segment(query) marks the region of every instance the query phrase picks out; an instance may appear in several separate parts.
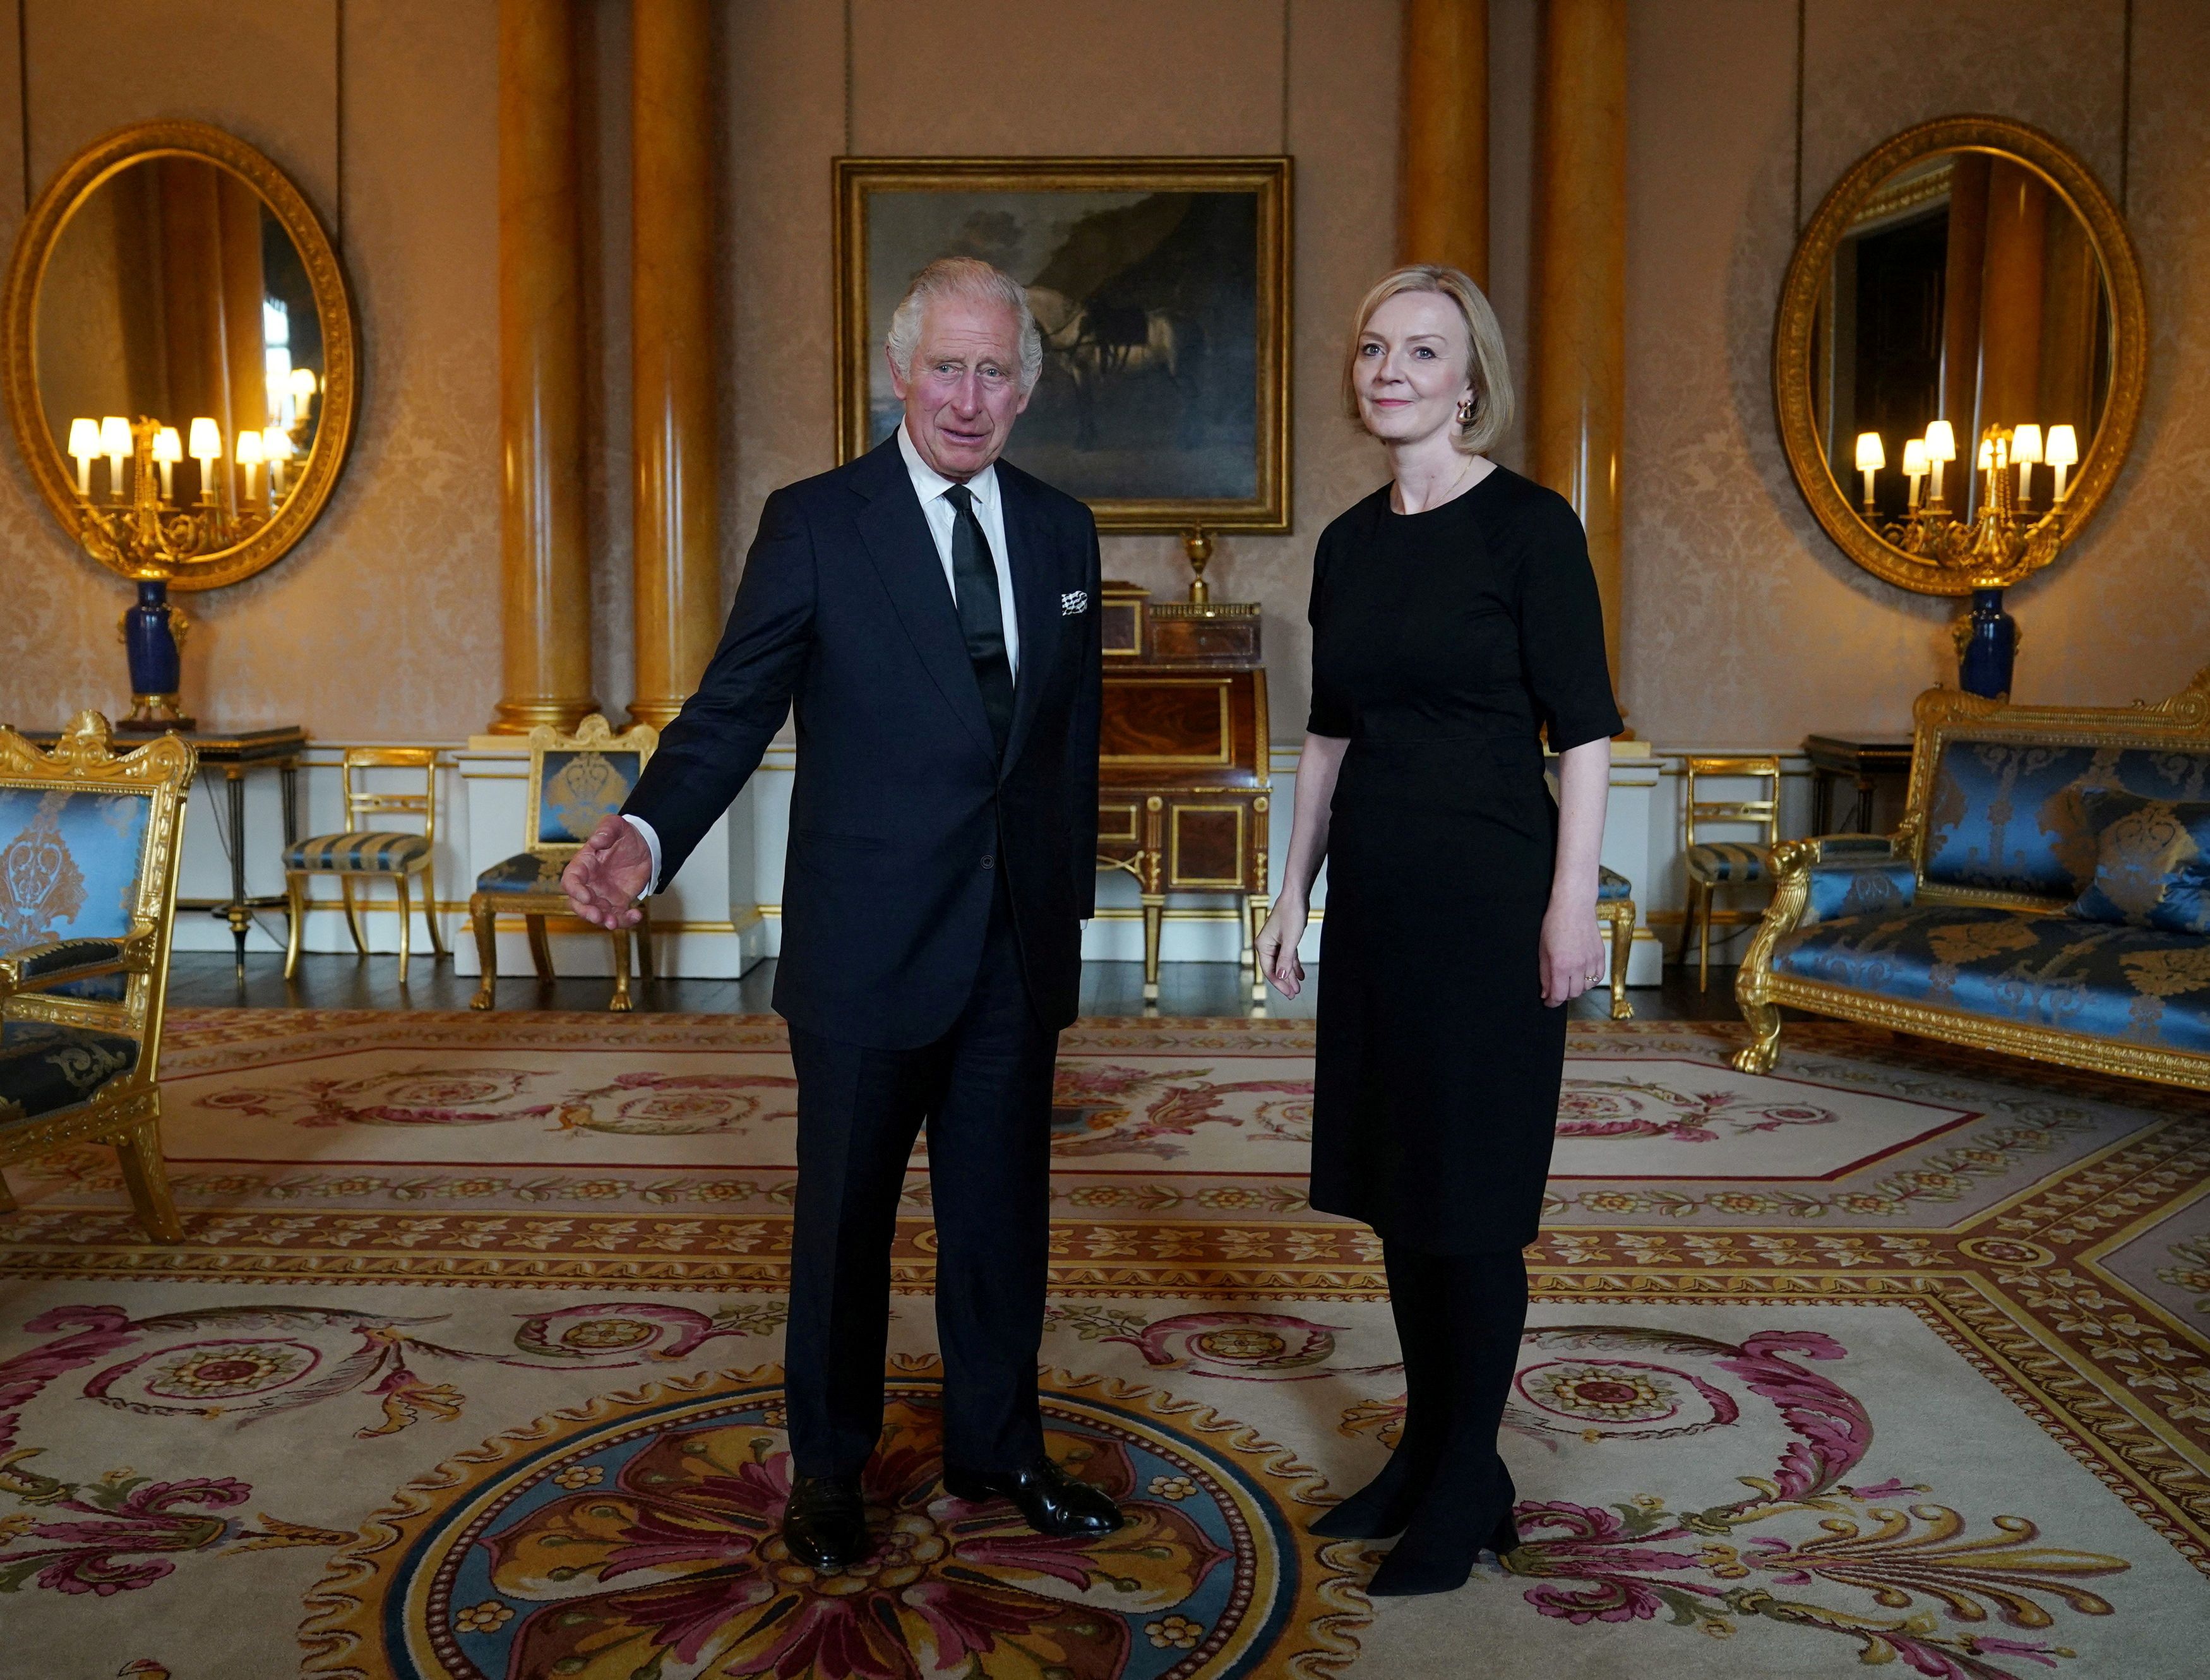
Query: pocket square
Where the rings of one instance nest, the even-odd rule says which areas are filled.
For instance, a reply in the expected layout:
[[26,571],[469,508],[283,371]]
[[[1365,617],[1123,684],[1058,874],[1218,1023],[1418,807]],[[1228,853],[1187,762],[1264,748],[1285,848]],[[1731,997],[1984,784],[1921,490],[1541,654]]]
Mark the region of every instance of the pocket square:
[[1088,591],[1078,590],[1065,593],[1060,598],[1063,615],[1074,615],[1087,611],[1090,601]]

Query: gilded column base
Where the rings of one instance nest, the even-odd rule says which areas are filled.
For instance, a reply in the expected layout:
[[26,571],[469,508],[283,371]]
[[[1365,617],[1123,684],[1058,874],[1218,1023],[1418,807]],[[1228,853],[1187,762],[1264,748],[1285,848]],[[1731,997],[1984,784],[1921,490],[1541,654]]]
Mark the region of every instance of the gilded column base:
[[672,696],[651,698],[638,698],[629,703],[627,711],[630,722],[647,724],[656,729],[664,729],[679,713],[687,696]]
[[550,725],[565,733],[573,733],[584,717],[601,710],[595,698],[509,699],[498,702],[485,733],[492,734],[526,734],[539,725]]

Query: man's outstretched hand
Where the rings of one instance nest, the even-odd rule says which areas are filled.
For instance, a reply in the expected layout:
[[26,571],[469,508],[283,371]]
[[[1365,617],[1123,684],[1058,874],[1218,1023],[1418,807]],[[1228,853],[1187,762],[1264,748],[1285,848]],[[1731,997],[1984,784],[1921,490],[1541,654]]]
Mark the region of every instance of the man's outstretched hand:
[[637,828],[619,815],[603,817],[563,873],[560,882],[577,915],[586,922],[610,930],[635,927],[643,918],[637,901],[651,884],[652,862],[649,847]]

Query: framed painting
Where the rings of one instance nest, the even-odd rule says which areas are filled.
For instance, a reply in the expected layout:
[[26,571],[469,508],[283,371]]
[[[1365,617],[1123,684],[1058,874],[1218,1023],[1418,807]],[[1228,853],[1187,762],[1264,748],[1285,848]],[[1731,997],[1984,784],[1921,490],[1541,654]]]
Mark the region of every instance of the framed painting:
[[882,348],[893,309],[915,271],[941,256],[981,257],[1023,283],[1044,338],[1044,368],[1005,458],[1088,504],[1108,533],[1205,529],[1280,533],[1289,529],[1290,159],[1256,158],[838,159],[835,161],[838,459],[847,462],[891,435],[901,414]]

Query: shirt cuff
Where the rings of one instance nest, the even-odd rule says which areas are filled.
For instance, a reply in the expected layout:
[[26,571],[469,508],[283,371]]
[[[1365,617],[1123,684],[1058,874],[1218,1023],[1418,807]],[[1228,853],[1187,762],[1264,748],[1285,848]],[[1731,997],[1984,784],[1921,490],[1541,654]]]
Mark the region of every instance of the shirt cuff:
[[632,826],[643,838],[649,848],[651,861],[651,875],[644,889],[637,897],[641,899],[652,896],[660,879],[661,866],[661,848],[659,837],[651,825],[641,817],[623,813],[623,819]]

